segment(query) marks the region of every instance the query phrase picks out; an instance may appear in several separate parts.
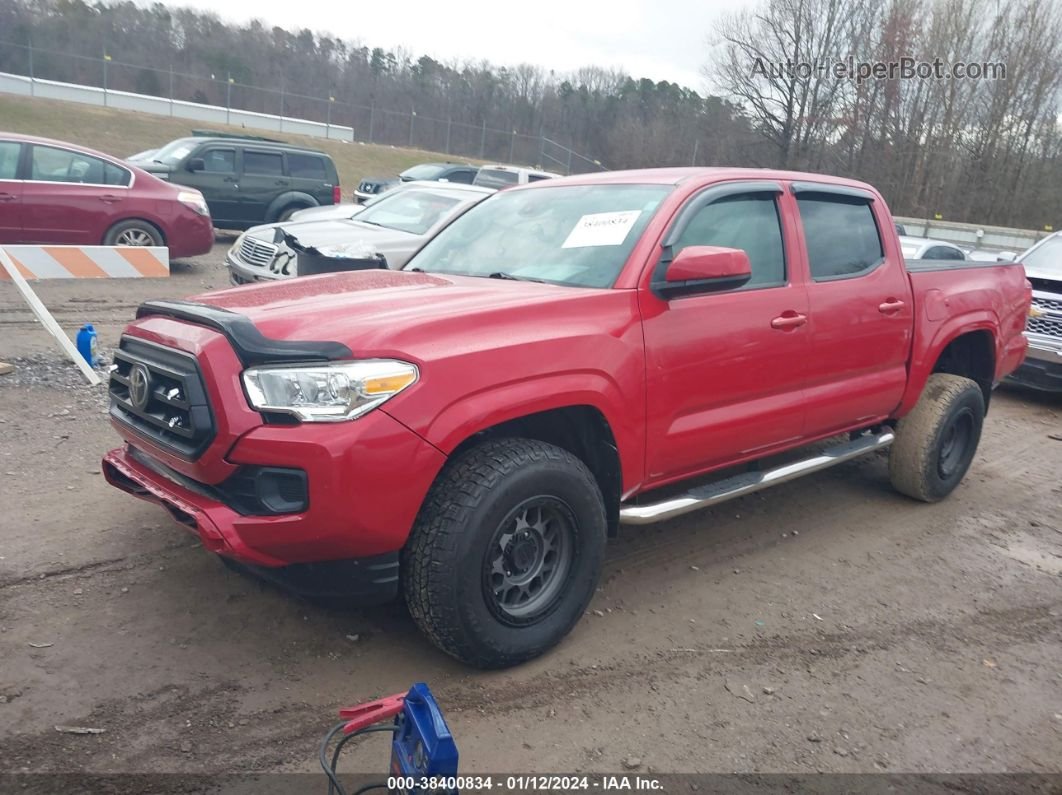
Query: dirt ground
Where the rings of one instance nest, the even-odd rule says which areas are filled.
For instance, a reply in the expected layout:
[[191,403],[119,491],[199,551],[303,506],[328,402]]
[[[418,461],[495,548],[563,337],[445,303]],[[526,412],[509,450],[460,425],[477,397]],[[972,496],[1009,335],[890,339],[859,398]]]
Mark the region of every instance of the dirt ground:
[[[588,614],[566,641],[548,656],[510,671],[485,673],[464,668],[423,641],[400,606],[342,613],[315,607],[228,570],[156,507],[107,487],[99,471],[99,457],[118,440],[106,421],[103,390],[83,386],[8,283],[0,283],[0,359],[19,365],[0,385],[0,772],[315,771],[317,743],[340,708],[428,681],[444,708],[461,750],[462,771],[842,772],[1062,771],[1062,440],[1062,400],[1006,387],[997,390],[974,468],[957,492],[940,505],[915,504],[890,490],[885,456],[873,457],[651,529],[625,532],[611,544],[605,577]],[[169,281],[40,282],[37,291],[67,331],[95,322],[105,349],[115,345],[122,325],[142,298],[190,294],[225,284],[222,241],[211,255],[175,267]],[[348,757],[346,770],[385,771],[385,744],[378,738]],[[56,725],[104,729],[88,736],[58,733]]]

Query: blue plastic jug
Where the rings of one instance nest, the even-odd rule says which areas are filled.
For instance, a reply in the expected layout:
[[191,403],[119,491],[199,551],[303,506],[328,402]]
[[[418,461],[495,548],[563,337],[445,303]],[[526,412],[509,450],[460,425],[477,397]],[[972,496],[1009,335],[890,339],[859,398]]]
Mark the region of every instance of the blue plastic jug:
[[76,347],[88,364],[92,367],[96,367],[99,363],[99,358],[97,350],[97,334],[92,324],[84,324],[77,335],[76,342]]

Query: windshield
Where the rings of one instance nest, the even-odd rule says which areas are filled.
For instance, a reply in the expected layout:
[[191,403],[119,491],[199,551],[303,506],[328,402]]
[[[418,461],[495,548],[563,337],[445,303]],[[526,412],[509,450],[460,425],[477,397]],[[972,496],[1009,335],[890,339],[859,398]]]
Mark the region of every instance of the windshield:
[[648,185],[589,185],[538,188],[496,194],[453,222],[428,243],[408,265],[429,272],[484,277],[500,273],[511,277],[585,287],[609,287],[614,283],[630,253],[670,186]]
[[519,176],[518,172],[498,169],[493,169],[481,168],[474,180],[473,184],[493,188],[502,188],[517,184],[519,180]]
[[167,144],[156,152],[153,157],[154,162],[162,163],[167,165],[174,166],[184,159],[196,146],[198,142],[180,139]]
[[446,167],[438,164],[421,164],[407,169],[399,175],[402,180],[407,181],[421,180],[432,181],[437,179],[440,173],[444,171]]
[[1029,269],[1056,278],[1062,279],[1062,236],[1055,236],[1046,240],[1022,257],[1020,261]]
[[357,213],[355,220],[361,222],[393,229],[417,235],[422,235],[454,211],[461,202],[459,197],[428,190],[409,189],[388,195]]

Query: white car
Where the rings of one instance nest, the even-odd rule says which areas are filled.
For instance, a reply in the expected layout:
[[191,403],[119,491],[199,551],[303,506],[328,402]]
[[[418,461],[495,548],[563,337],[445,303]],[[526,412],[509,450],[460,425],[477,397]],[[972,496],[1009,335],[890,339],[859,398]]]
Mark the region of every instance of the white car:
[[965,251],[958,246],[941,240],[907,236],[900,236],[901,249],[904,259],[950,260],[966,260],[967,256]]
[[495,189],[501,189],[515,185],[522,184],[560,177],[560,174],[512,165],[491,164],[480,167],[480,168],[472,184]]

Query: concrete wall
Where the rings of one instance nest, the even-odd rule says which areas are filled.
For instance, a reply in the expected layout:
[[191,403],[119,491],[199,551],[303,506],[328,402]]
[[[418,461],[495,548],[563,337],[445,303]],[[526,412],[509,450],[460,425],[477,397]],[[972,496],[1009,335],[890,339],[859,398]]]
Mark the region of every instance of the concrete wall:
[[1021,253],[1039,240],[1052,233],[1043,231],[987,226],[947,221],[896,217],[898,223],[903,224],[908,235],[942,240],[959,245],[988,250],[1006,250]]
[[286,133],[337,140],[354,141],[354,130],[349,127],[269,114],[258,113],[185,101],[119,91],[105,91],[101,88],[37,79],[0,72],[0,92],[68,101],[217,124],[223,124],[278,133]]

